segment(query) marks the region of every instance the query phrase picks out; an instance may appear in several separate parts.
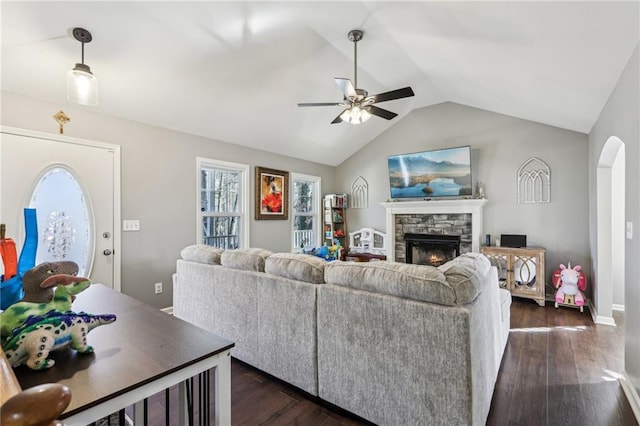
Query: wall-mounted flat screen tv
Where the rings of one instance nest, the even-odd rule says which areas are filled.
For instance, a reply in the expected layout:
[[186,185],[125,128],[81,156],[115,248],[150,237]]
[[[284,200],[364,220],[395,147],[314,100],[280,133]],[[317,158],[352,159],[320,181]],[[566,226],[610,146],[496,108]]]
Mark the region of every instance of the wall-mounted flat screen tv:
[[388,167],[391,199],[420,198],[457,197],[472,196],[470,149],[469,145],[460,147],[449,148],[413,153],[396,155],[388,157]]

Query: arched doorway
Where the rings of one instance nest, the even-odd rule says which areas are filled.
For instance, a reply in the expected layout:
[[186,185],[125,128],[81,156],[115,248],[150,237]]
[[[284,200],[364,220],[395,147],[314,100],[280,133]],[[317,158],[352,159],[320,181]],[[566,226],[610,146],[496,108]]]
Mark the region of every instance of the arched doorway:
[[597,197],[597,248],[595,278],[596,284],[594,294],[594,298],[597,315],[595,321],[599,323],[614,325],[613,312],[614,307],[620,309],[624,306],[625,258],[624,224],[625,218],[625,145],[618,137],[611,136],[606,142],[602,148],[598,162],[596,179]]

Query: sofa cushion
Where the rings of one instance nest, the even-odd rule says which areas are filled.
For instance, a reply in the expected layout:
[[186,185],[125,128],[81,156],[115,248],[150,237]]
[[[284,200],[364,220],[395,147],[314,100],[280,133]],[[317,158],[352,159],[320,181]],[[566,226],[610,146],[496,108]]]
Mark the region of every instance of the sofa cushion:
[[192,245],[186,247],[181,250],[181,256],[184,260],[207,264],[220,264],[220,258],[223,250],[210,246],[202,244],[198,244]]
[[483,255],[479,253],[468,253],[461,255],[437,268],[445,275],[448,284],[456,291],[456,304],[464,304],[472,302],[482,290],[485,283],[484,277],[486,276],[491,266],[490,261]]
[[481,253],[472,252],[468,253],[465,253],[438,267],[446,276],[446,271],[454,266],[463,265],[461,264],[467,265],[475,270],[481,276],[485,276],[491,267],[491,263],[487,257]]
[[436,303],[443,305],[455,305],[457,301],[455,290],[448,284],[444,275],[439,269],[431,266],[391,262],[330,262],[325,267],[325,282],[331,284],[416,300]]
[[259,248],[250,248],[246,249],[227,250],[222,253],[221,258],[221,264],[226,267],[234,269],[253,271],[264,272],[265,270],[265,259],[274,253],[271,251]]
[[271,274],[295,280],[318,284],[324,283],[324,268],[327,262],[320,258],[312,255],[296,253],[276,253],[266,258],[265,263],[265,272]]

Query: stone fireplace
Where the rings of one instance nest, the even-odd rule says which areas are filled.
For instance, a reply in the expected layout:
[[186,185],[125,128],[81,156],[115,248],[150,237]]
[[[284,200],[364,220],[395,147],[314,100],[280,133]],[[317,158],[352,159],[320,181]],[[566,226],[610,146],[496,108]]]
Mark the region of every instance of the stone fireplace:
[[[415,234],[422,235],[417,239],[423,239],[425,235],[432,235],[443,240],[455,239],[459,241],[459,248],[456,255],[468,252],[479,252],[482,239],[483,209],[487,199],[457,199],[456,200],[402,201],[382,203],[386,210],[386,228],[389,241],[387,259],[399,262],[416,263],[413,259],[414,252],[410,253],[407,260],[408,246],[406,236],[411,235],[410,240],[416,240]],[[447,249],[447,257],[451,257],[451,252]],[[416,246],[411,242],[411,250]],[[430,256],[435,255],[439,253],[431,253]],[[441,261],[436,259],[436,263]]]
[[405,247],[405,262],[413,264],[423,264],[437,267],[460,255],[460,247],[461,235],[420,234],[404,233]]
[[[395,255],[395,260],[399,262],[414,263],[419,263],[412,259],[410,249],[420,245],[423,251],[431,246],[441,246],[432,248],[441,250],[452,244],[448,240],[455,240],[455,256],[472,251],[472,215],[468,213],[442,213],[436,214],[418,213],[394,215]],[[451,259],[451,252],[447,250],[447,260]]]

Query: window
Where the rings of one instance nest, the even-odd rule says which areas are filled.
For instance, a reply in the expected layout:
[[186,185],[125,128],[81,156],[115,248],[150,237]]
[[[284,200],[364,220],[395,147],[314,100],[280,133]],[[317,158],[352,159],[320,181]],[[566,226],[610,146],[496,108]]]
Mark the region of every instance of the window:
[[320,193],[321,177],[291,173],[292,181],[292,247],[294,251],[298,251],[302,248],[306,248],[317,247],[320,243]]
[[36,209],[37,219],[36,235],[37,247],[35,259],[35,265],[45,262],[64,261],[68,260],[76,262],[79,268],[78,276],[88,276],[92,261],[92,254],[94,249],[91,237],[95,232],[92,220],[93,215],[86,201],[88,197],[72,171],[63,165],[56,165],[49,168],[42,174],[37,183],[31,197],[30,207]]
[[248,214],[249,204],[249,165],[199,158],[197,162],[198,180],[198,203],[197,207],[198,217],[198,243],[209,245],[223,249],[247,248],[249,244],[249,218]]

